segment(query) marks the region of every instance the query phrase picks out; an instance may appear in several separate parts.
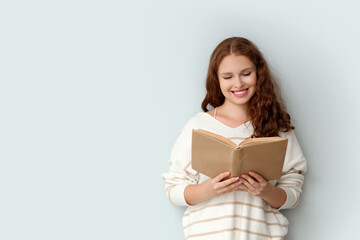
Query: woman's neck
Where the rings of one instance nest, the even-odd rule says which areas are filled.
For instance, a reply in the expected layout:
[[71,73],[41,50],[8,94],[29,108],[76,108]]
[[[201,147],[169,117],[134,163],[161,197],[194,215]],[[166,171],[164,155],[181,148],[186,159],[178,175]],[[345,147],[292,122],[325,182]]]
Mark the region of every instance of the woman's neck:
[[238,105],[225,101],[220,107],[219,105],[217,112],[223,115],[235,120],[244,121],[244,122],[250,120],[249,116],[247,111],[248,109],[247,105]]

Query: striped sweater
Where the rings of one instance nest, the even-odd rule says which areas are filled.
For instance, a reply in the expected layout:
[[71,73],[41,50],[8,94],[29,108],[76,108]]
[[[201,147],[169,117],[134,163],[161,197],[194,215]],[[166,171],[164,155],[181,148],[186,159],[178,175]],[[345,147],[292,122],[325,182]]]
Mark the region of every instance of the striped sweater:
[[289,223],[286,217],[281,214],[279,210],[284,209],[294,208],[298,203],[304,178],[303,175],[307,169],[306,161],[295,135],[293,131],[284,133],[280,132],[280,137],[288,138],[288,145],[283,168],[283,174],[279,181],[270,181],[270,183],[285,190],[287,197],[286,202],[278,209],[273,208],[263,200],[244,191],[238,190],[222,195],[190,207],[184,199],[184,191],[186,187],[191,184],[200,184],[210,178],[196,171],[191,168],[191,151],[192,129],[204,129],[226,137],[238,144],[244,139],[252,135],[253,129],[250,121],[234,128],[228,127],[207,113],[201,112],[190,119],[182,129],[179,136],[174,145],[169,162],[169,171],[162,175],[165,185],[166,192],[171,204],[188,207],[183,216],[183,226],[185,239],[196,240],[203,240],[268,239],[283,239],[287,232]]

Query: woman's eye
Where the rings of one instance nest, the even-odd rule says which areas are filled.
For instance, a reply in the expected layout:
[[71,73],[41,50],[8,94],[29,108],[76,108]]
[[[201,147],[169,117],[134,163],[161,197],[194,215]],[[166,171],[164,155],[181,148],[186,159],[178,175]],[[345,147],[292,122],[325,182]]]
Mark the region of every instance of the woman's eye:
[[247,73],[242,74],[245,76],[250,76],[251,74],[251,72],[247,72]]
[[230,79],[232,77],[222,77],[225,79]]

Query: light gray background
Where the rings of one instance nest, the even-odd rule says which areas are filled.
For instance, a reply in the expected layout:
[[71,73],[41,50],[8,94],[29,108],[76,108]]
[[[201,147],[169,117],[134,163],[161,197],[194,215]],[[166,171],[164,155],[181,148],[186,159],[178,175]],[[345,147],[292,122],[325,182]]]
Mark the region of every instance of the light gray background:
[[179,240],[183,238],[181,219],[184,208],[172,206],[165,195],[161,174],[166,171],[171,149],[180,129],[190,117],[200,111],[200,104],[204,95],[204,81],[211,52],[220,41],[230,36],[241,36],[249,38],[261,48],[279,82],[283,95],[296,127],[296,133],[309,162],[309,167],[300,204],[296,209],[283,211],[290,221],[288,240],[358,239],[358,204],[360,200],[358,171],[360,167],[359,149],[360,95],[359,62],[360,52],[358,1],[263,0],[235,1],[186,0],[178,1],[73,1],[1,1],[0,6],[0,127],[0,240],[45,239],[148,239]]

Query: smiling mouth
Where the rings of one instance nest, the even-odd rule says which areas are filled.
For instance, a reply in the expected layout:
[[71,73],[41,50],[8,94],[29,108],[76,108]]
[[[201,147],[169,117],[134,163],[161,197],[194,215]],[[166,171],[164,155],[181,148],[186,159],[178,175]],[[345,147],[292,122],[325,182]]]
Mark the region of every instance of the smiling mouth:
[[248,88],[246,89],[239,90],[235,91],[231,91],[235,96],[240,97],[245,96],[248,92],[249,89]]

